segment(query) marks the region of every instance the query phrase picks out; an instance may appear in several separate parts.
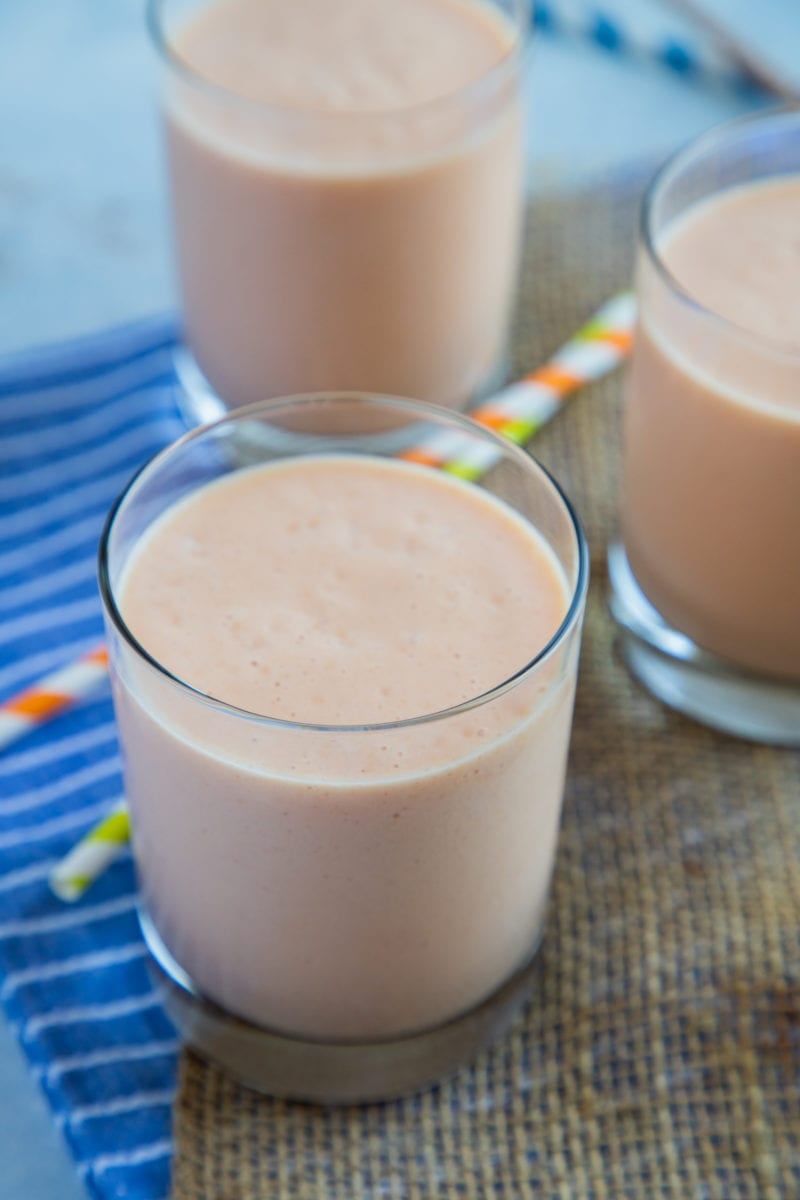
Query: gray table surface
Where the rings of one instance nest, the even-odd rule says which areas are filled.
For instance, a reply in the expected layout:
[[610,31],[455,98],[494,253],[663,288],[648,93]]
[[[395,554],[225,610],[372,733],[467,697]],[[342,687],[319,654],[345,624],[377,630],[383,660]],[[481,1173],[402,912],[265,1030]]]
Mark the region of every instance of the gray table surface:
[[[68,337],[170,308],[174,301],[154,99],[154,69],[143,28],[143,0],[0,0],[0,353]],[[529,114],[529,186],[533,189],[577,186],[637,160],[658,158],[711,123],[744,111],[751,102],[726,90],[683,80],[654,65],[609,54],[580,41],[540,38],[532,58],[527,87]],[[86,1193],[18,1048],[14,1034],[0,1019],[0,1195],[5,1200],[79,1200]],[[706,0],[769,54],[791,66],[786,48],[800,49],[800,5],[791,0]],[[607,0],[603,7],[645,35],[682,27],[656,0]],[[574,12],[585,0],[570,0]]]

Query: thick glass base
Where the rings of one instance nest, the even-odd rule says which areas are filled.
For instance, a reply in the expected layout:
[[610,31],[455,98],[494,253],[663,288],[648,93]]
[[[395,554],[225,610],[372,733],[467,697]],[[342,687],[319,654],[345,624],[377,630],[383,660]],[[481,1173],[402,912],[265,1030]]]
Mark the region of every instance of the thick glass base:
[[[184,421],[189,428],[212,422],[224,416],[228,410],[226,404],[214,390],[188,347],[181,343],[175,349],[173,359],[175,372],[178,382],[178,404]],[[467,410],[476,404],[492,395],[508,381],[510,370],[510,356],[507,352],[500,359],[476,391],[462,407]],[[422,397],[409,397],[416,400]]]
[[224,1068],[249,1087],[274,1097],[325,1104],[349,1104],[391,1099],[427,1088],[465,1064],[479,1051],[506,1032],[530,991],[539,960],[535,956],[542,937],[540,932],[529,963],[475,1009],[437,1028],[377,1042],[326,1042],[307,1040],[263,1028],[233,1016],[203,996],[171,955],[146,912],[139,911],[142,930],[151,955],[150,967],[160,998],[182,1037],[202,1056]]
[[755,675],[698,647],[690,638],[671,627],[656,610],[638,586],[622,544],[614,541],[608,549],[611,613],[621,631],[623,656],[633,675],[655,696],[665,704],[708,726],[736,736],[762,743],[800,747],[800,686]]

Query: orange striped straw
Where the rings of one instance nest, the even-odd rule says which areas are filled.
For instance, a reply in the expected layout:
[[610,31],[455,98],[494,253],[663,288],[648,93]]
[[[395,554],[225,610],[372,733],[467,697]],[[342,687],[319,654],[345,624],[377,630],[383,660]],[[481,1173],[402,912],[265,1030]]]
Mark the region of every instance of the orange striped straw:
[[95,691],[107,676],[108,653],[104,646],[98,646],[66,666],[48,675],[32,686],[0,706],[0,749],[5,748],[32,729],[47,722]]
[[[518,445],[525,445],[560,410],[565,400],[582,386],[607,374],[623,361],[631,349],[636,309],[635,299],[630,292],[622,292],[606,302],[549,361],[477,407],[469,414],[475,422],[493,430]],[[400,456],[406,460],[441,469],[469,480],[477,480],[499,459],[500,453],[497,448],[468,434],[441,431]]]

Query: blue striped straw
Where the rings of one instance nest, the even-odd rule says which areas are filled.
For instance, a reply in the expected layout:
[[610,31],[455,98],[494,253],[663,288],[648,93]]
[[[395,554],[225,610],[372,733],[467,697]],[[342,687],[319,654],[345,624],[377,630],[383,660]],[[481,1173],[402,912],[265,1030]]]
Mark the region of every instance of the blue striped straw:
[[593,8],[552,0],[543,0],[534,4],[534,27],[545,34],[564,35],[588,41],[611,54],[652,62],[682,77],[704,83],[754,93],[759,90],[753,80],[739,65],[723,54],[682,37],[664,36],[648,37],[629,27],[616,15]]

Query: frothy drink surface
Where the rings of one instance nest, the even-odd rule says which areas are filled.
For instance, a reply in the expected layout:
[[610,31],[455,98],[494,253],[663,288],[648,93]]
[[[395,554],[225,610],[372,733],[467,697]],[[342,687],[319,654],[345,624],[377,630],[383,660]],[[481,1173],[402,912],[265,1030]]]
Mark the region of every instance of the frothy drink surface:
[[[668,267],[689,295],[710,310],[738,325],[742,330],[800,351],[800,304],[796,303],[800,270],[800,178],[790,178],[738,187],[698,206],[667,231],[659,249]],[[765,399],[774,399],[765,388]]]
[[637,335],[627,404],[623,528],[626,550],[639,583],[663,616],[702,646],[741,665],[770,674],[800,679],[800,316],[800,178],[792,177],[734,188],[695,207],[666,230],[656,249],[677,282],[691,298],[737,327],[725,327],[674,298],[646,261],[641,265],[642,323]]
[[487,380],[503,353],[518,261],[522,162],[518,86],[514,73],[480,99],[452,99],[512,54],[518,32],[500,10],[476,0],[214,0],[174,33],[174,51],[201,81],[173,80],[167,96],[167,125],[179,269],[189,343],[203,371],[229,406],[306,391],[352,389],[412,396],[447,404],[462,404]]
[[[468,1008],[493,990],[532,953],[542,924],[559,816],[574,683],[574,653],[498,698],[462,715],[409,728],[328,734],[274,727],[217,712],[149,672],[130,673],[115,697],[126,750],[126,773],[146,902],[168,947],[210,997],[258,1023],[315,1036],[377,1037],[432,1025]],[[569,594],[563,572],[542,537],[503,503],[430,469],[366,458],[319,457],[242,471],[195,494],[155,523],[137,548],[120,587],[122,616],[145,649],[179,678],[230,704],[283,719],[320,723],[373,723],[418,716],[470,699],[514,674],[548,643],[565,617]]]
[[479,79],[510,50],[514,34],[500,12],[479,0],[359,0],[290,0],[217,0],[206,7],[184,28],[179,41],[180,52],[208,81],[254,100],[309,111],[370,113],[397,110],[434,100]]
[[196,495],[151,532],[133,563],[124,588],[124,609],[135,636],[174,674],[210,695],[258,714],[307,723],[364,724],[406,719],[454,706],[498,685],[533,658],[556,631],[565,613],[565,584],[558,565],[540,537],[513,512],[470,487],[406,464],[342,457],[242,471]]

